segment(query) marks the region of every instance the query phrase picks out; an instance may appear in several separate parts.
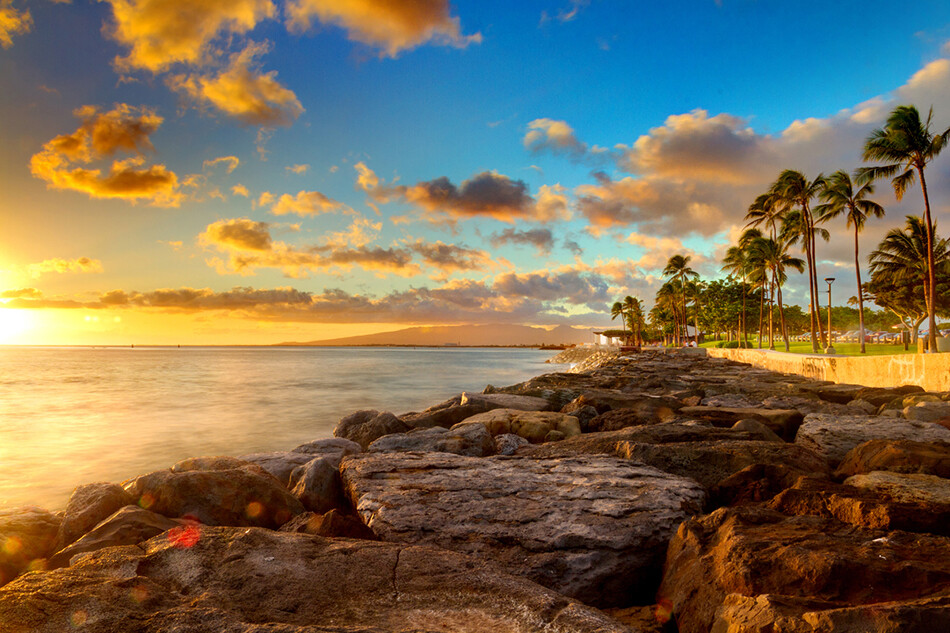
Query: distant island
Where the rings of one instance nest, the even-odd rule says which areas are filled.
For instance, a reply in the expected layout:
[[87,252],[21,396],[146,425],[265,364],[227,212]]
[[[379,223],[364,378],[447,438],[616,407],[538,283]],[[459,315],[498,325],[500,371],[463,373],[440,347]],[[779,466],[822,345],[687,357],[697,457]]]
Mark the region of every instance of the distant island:
[[593,341],[592,329],[562,325],[549,330],[541,327],[507,324],[490,324],[486,325],[435,326],[415,327],[390,332],[303,342],[287,342],[276,344],[280,346],[447,346],[471,347],[494,346],[551,346],[589,343]]

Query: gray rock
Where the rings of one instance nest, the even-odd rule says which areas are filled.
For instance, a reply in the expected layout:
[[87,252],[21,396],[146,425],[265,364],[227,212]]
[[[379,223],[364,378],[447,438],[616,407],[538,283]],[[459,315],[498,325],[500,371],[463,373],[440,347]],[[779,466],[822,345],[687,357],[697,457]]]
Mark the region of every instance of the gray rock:
[[343,503],[341,482],[339,472],[339,461],[335,465],[333,457],[318,457],[313,459],[306,464],[297,468],[291,475],[291,493],[303,504],[304,508],[318,514],[322,514],[341,507]]
[[[237,462],[245,462],[255,464],[273,476],[286,486],[290,486],[290,477],[294,470],[312,460],[316,456],[304,453],[285,451],[278,452],[259,453],[242,455]],[[241,468],[240,464],[238,463],[230,468]],[[212,470],[219,470],[219,467]]]
[[550,408],[549,402],[543,398],[530,396],[499,393],[487,394],[479,394],[463,392],[460,402],[462,406],[469,405],[484,406],[486,410],[497,408],[515,409],[529,411],[544,411]]
[[580,424],[577,418],[566,414],[555,412],[524,411],[512,409],[495,409],[467,418],[466,422],[483,424],[492,436],[510,433],[523,437],[532,443],[543,443],[548,433],[552,431],[559,431],[566,437],[581,435]]
[[406,433],[391,434],[379,438],[369,445],[367,452],[406,452],[410,451],[433,452],[443,452],[478,457],[495,454],[495,445],[492,437],[483,424],[462,422],[449,429],[438,427],[412,430]]
[[944,402],[919,402],[911,406],[906,406],[903,410],[903,415],[906,419],[910,420],[926,422],[936,422],[943,419],[950,419],[950,402]]
[[743,431],[747,431],[756,435],[763,441],[778,442],[784,442],[784,440],[780,437],[767,426],[760,421],[755,419],[745,418],[747,419],[741,419],[734,424],[731,428],[735,430]]
[[609,606],[650,599],[658,581],[657,571],[667,544],[681,520],[700,511],[705,495],[696,482],[621,459],[599,456],[544,460],[515,457],[470,458],[442,453],[366,454],[345,459],[341,469],[346,492],[366,524],[383,540],[432,545],[494,561],[513,574],[523,575],[543,585],[596,606]]
[[529,444],[528,440],[518,435],[508,433],[499,435],[494,438],[496,451],[500,455],[513,455],[521,447]]
[[49,559],[49,568],[67,567],[74,556],[113,546],[132,545],[145,541],[168,530],[176,528],[183,529],[184,522],[174,520],[133,505],[127,505],[106,518],[78,540],[55,554]]
[[856,398],[848,403],[846,406],[850,409],[859,414],[872,415],[876,414],[880,407],[875,405],[868,401],[861,398]]
[[630,630],[604,614],[522,578],[516,578],[483,561],[438,549],[380,542],[337,539],[252,528],[202,527],[194,540],[176,542],[161,535],[139,546],[112,547],[78,558],[73,566],[41,574],[27,574],[0,590],[0,617],[4,630],[43,633],[80,630],[86,633],[146,632],[155,633],[311,633],[338,631],[385,633],[451,632],[456,633],[523,633],[538,631],[565,633],[624,633]]
[[339,463],[343,457],[362,452],[362,448],[358,443],[342,438],[327,438],[312,441],[294,448],[291,452],[308,454],[314,457],[322,457],[329,458],[338,469]]
[[121,508],[132,503],[132,497],[118,484],[103,482],[83,485],[76,488],[71,495],[67,505],[57,539],[56,549],[61,549],[77,540],[102,521]]
[[591,432],[590,422],[599,415],[594,407],[575,400],[561,408],[560,412],[576,417],[579,421],[582,433]]
[[875,439],[907,439],[921,441],[950,441],[950,430],[929,422],[906,421],[878,416],[844,416],[824,414],[808,414],[796,436],[795,443],[813,450],[827,459],[832,468],[836,467],[850,450],[867,441]]
[[355,441],[364,450],[375,440],[382,436],[394,433],[402,433],[408,431],[413,426],[404,422],[391,413],[387,412],[380,413],[374,410],[361,410],[341,419],[333,431],[334,436]]

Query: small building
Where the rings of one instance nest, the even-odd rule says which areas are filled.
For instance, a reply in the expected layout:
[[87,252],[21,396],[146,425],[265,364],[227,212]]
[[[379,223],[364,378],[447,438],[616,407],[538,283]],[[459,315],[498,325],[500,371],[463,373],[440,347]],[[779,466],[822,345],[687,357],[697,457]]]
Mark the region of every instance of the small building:
[[609,331],[594,331],[593,334],[595,338],[595,344],[599,346],[618,347],[624,344],[623,336],[614,331],[607,330]]

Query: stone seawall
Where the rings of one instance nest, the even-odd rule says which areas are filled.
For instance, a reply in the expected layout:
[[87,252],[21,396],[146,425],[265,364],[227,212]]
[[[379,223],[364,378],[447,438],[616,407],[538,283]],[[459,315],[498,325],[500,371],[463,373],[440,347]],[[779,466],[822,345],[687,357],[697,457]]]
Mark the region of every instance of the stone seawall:
[[917,385],[928,391],[950,391],[950,354],[911,354],[858,357],[793,354],[775,351],[752,349],[731,349],[709,348],[708,355],[750,364],[756,367],[778,372],[795,374],[818,380],[827,380],[839,383],[856,384],[879,387],[894,387],[902,385]]

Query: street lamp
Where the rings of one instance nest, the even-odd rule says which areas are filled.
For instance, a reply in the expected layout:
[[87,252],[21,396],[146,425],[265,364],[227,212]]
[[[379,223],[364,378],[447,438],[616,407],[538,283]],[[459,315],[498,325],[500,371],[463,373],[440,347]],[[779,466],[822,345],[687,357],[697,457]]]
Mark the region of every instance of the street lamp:
[[832,341],[832,327],[831,314],[832,302],[831,285],[836,279],[832,277],[828,277],[823,280],[828,284],[828,345],[824,352],[827,354],[834,354],[835,352]]

